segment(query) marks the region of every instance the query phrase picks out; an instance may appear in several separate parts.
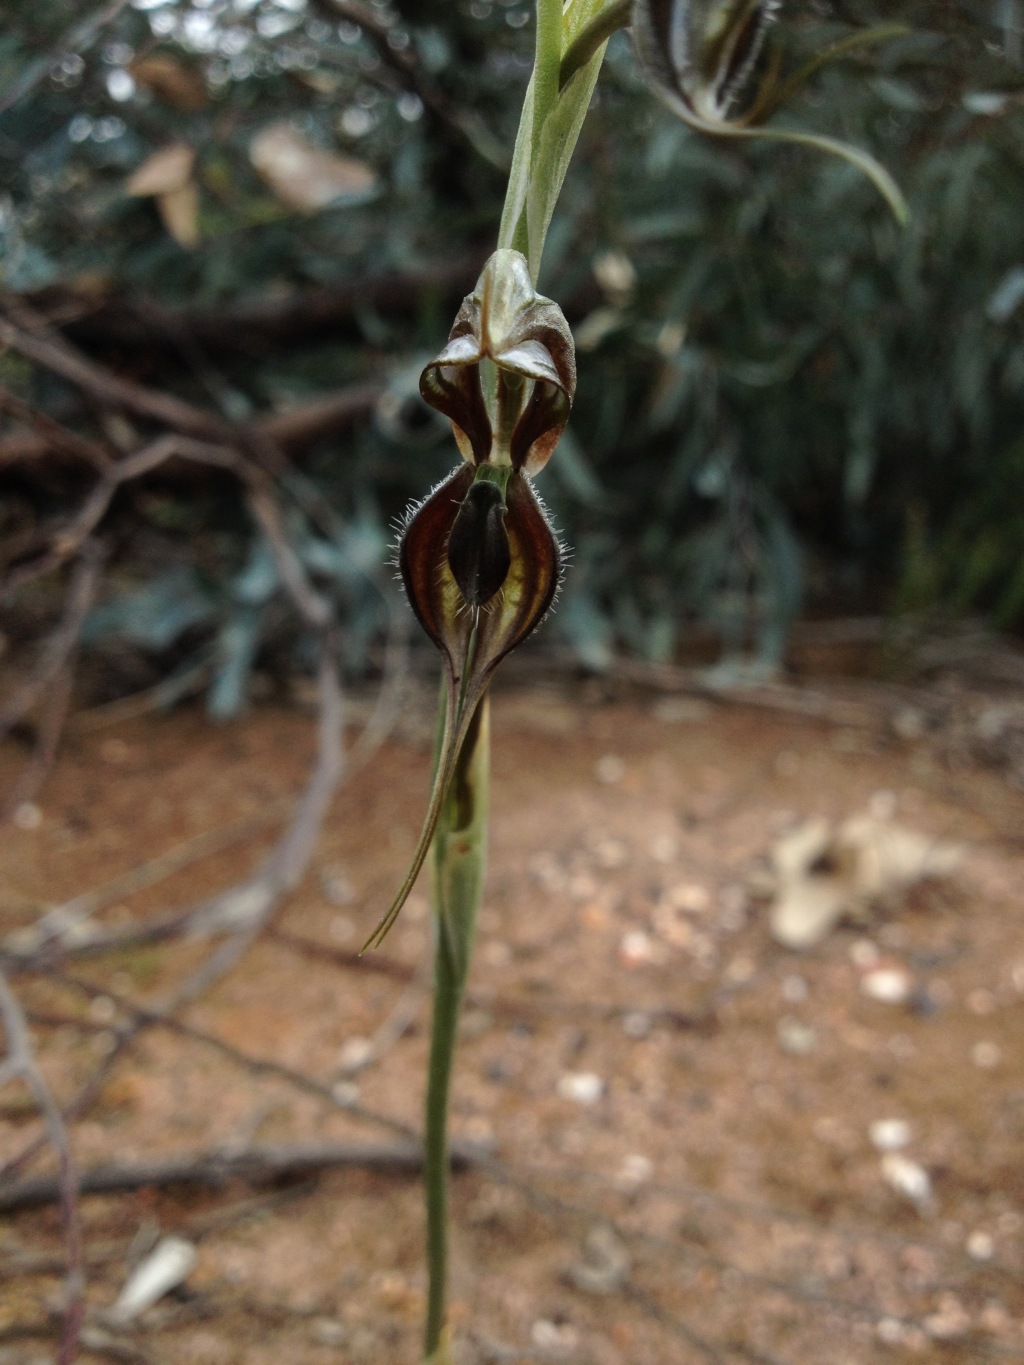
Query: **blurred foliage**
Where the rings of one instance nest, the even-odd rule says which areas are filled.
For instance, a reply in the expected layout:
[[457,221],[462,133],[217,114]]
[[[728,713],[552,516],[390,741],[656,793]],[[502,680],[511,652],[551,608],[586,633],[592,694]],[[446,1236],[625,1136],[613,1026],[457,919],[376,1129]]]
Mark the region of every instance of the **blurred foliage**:
[[[912,207],[910,227],[900,230],[871,186],[848,165],[796,147],[704,141],[662,111],[643,86],[626,35],[615,37],[551,233],[540,287],[564,305],[578,337],[580,382],[570,433],[538,485],[575,552],[561,607],[546,633],[598,668],[617,649],[670,660],[696,618],[714,625],[726,649],[772,667],[797,610],[938,609],[984,614],[1001,629],[1024,625],[1024,250],[1019,206],[1024,202],[1024,6],[1017,0],[883,4],[881,0],[786,5],[772,38],[786,72],[856,30],[900,20],[907,33],[857,50],[821,69],[777,120],[841,137],[871,151],[893,171]],[[445,338],[456,305],[493,242],[532,44],[532,8],[522,0],[379,0],[360,9],[330,0],[148,0],[69,11],[59,0],[8,0],[0,64],[0,265],[3,289],[39,302],[68,297],[68,335],[127,372],[243,419],[358,380],[378,379],[386,393],[375,417],[295,457],[294,533],[312,573],[343,603],[353,672],[371,666],[384,617],[379,573],[389,523],[453,463],[454,445],[414,397],[417,370]],[[269,558],[227,478],[185,485],[169,476],[120,494],[109,526],[127,595],[106,605],[89,626],[158,652],[182,640],[218,659],[211,705],[221,714],[238,706],[251,660],[292,632]],[[357,298],[346,319],[249,339],[243,326],[189,343],[190,314],[370,281],[397,270],[426,279],[397,304]],[[282,122],[327,158],[342,187],[327,207],[303,209],[252,163],[253,137]],[[183,342],[128,346],[89,328],[89,306],[116,298],[160,304],[179,320]],[[68,483],[21,467],[5,471],[1,534],[67,508]],[[126,194],[129,177],[171,143],[194,149],[176,219],[159,197]],[[10,355],[0,358],[0,383],[59,416],[72,403],[69,389]],[[430,282],[444,261],[466,265],[456,288]]]

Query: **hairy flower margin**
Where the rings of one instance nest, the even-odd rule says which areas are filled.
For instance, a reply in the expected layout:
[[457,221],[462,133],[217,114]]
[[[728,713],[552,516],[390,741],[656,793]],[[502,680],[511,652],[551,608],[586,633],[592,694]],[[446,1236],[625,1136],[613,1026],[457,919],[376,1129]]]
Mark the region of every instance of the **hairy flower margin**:
[[463,461],[407,518],[399,543],[398,564],[412,610],[442,655],[446,687],[444,726],[426,819],[410,867],[397,896],[363,949],[378,946],[401,910],[424,861],[472,719],[499,662],[537,627],[553,602],[561,576],[562,550],[528,477],[544,467],[565,428],[577,384],[572,334],[558,305],[535,291],[525,256],[513,249],[499,249],[489,258],[473,292],[464,299],[444,349],[422,372],[420,387],[425,401],[450,419]]

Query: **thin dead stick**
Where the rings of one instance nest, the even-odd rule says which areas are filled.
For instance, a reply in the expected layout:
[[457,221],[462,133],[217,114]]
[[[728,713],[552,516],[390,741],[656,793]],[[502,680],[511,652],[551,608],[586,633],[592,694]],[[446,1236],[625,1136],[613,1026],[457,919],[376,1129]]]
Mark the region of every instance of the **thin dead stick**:
[[[245,445],[250,438],[267,439],[288,450],[300,449],[323,437],[344,429],[373,411],[381,395],[380,385],[363,383],[351,385],[281,411],[258,415],[236,429]],[[34,432],[0,438],[0,468],[43,458],[55,451],[85,461],[100,470],[109,466],[113,457],[97,442],[90,441],[0,389],[0,406],[6,407],[34,427]]]
[[[288,797],[272,802],[257,813],[195,836],[100,886],[77,896],[49,910],[32,925],[9,934],[2,944],[3,953],[27,966],[50,941],[61,940],[64,951],[73,950],[76,934],[87,934],[86,921],[107,906],[154,885],[201,860],[219,853],[252,836],[268,825],[284,819],[295,807],[294,798]],[[180,927],[184,917],[179,913],[173,916],[173,923]]]
[[68,711],[74,679],[76,651],[84,622],[94,600],[100,575],[102,555],[99,545],[87,543],[76,565],[61,621],[44,650],[38,667],[0,714],[0,737],[29,711],[39,697],[43,697],[43,707],[34,751],[26,769],[21,773],[0,816],[0,820],[10,815],[24,802],[33,798],[53,764]]
[[[233,932],[175,991],[161,1013],[168,1016],[197,998],[235,965],[262,928],[281,896],[294,888],[305,874],[325,814],[342,773],[343,708],[335,658],[336,648],[333,631],[327,630],[322,645],[320,672],[321,711],[317,762],[288,833],[258,875],[198,908],[177,917],[177,930],[189,925],[194,931],[219,932],[229,928]],[[137,1013],[132,1023],[118,1035],[114,1047],[69,1106],[65,1117],[78,1116],[95,1101],[118,1059],[131,1047],[140,1031],[152,1021]],[[0,1169],[0,1178],[10,1179],[34,1156],[41,1146],[35,1141]],[[160,927],[169,933],[166,923]]]
[[66,1299],[57,1359],[59,1365],[74,1365],[85,1308],[85,1279],[82,1238],[78,1212],[78,1178],[64,1119],[38,1064],[23,1011],[5,976],[0,971],[0,1015],[3,1019],[6,1036],[7,1056],[0,1070],[0,1083],[19,1076],[31,1091],[43,1117],[49,1141],[57,1157],[58,1171],[54,1183],[61,1208],[67,1266]]
[[236,471],[241,461],[238,453],[222,446],[190,440],[172,433],[155,439],[106,469],[72,520],[55,535],[49,548],[36,558],[11,569],[3,586],[6,593],[13,593],[25,583],[53,571],[77,553],[105,515],[118,489],[122,484],[150,472],[175,456]]
[[[401,1121],[367,1108],[351,1098],[346,1091],[317,1080],[282,1063],[263,1057],[255,1056],[196,1026],[185,1022],[161,1010],[141,1006],[111,990],[55,971],[47,974],[54,980],[77,990],[91,998],[103,995],[109,998],[130,1017],[132,1028],[162,1027],[180,1036],[197,1042],[209,1048],[252,1075],[277,1077],[304,1093],[318,1098],[357,1120],[385,1130],[407,1141],[420,1142],[422,1137],[415,1128]],[[475,1150],[468,1147],[461,1149],[465,1153]]]
[[612,676],[671,694],[693,695],[724,705],[750,706],[792,716],[802,720],[817,720],[854,728],[875,729],[885,720],[877,705],[853,701],[825,692],[783,683],[770,683],[724,687],[715,685],[698,670],[622,659],[616,662],[612,670]]
[[[114,457],[110,451],[99,443],[87,439],[21,399],[4,387],[0,387],[0,412],[6,412],[35,429],[38,436],[36,454],[44,454],[53,449],[72,455],[101,472],[110,466]],[[0,467],[9,462],[0,450]],[[31,446],[23,447],[23,459],[31,452]]]
[[226,446],[259,462],[266,462],[269,473],[278,473],[284,465],[281,447],[287,444],[303,445],[325,431],[335,430],[365,415],[375,406],[380,391],[376,385],[358,384],[334,394],[325,395],[298,409],[259,417],[241,426],[175,396],[126,379],[84,355],[22,304],[18,311],[20,323],[0,315],[0,343],[68,381],[103,404],[131,412],[188,437]]
[[288,833],[256,877],[219,896],[188,918],[189,930],[194,934],[234,930],[233,935],[175,993],[173,1008],[196,998],[236,963],[263,927],[281,897],[294,889],[306,873],[324,818],[343,771],[343,707],[332,632],[327,632],[323,643],[319,672],[320,710],[318,753],[313,775],[300,802]]
[[[422,1147],[414,1142],[385,1144],[349,1142],[282,1145],[254,1145],[241,1150],[212,1150],[179,1157],[129,1163],[104,1164],[84,1169],[78,1178],[80,1195],[125,1193],[148,1187],[167,1188],[182,1185],[220,1187],[234,1179],[260,1185],[283,1179],[307,1176],[330,1168],[349,1167],[414,1174],[422,1169]],[[0,1212],[12,1212],[55,1202],[59,1196],[58,1182],[53,1176],[28,1177],[0,1191]],[[465,1166],[465,1157],[457,1155],[454,1165]]]
[[430,958],[424,955],[419,967],[395,1004],[357,1054],[343,1066],[345,1076],[353,1076],[378,1063],[407,1033],[420,1013],[427,998],[430,984]]
[[75,569],[65,601],[62,617],[55,630],[43,646],[36,666],[0,707],[0,736],[22,720],[37,702],[40,696],[65,669],[69,658],[76,646],[84,620],[94,600],[100,561],[100,551],[97,545],[87,546]]
[[290,544],[282,522],[279,505],[271,495],[265,481],[250,479],[247,498],[251,513],[269,543],[281,579],[300,614],[309,626],[322,632],[332,620],[333,612],[330,602],[315,591],[299,558]]
[[65,379],[105,404],[125,409],[187,435],[206,440],[232,442],[236,434],[231,424],[174,396],[139,385],[90,360],[64,340],[45,334],[42,325],[39,331],[31,331],[0,316],[0,343]]
[[[466,994],[466,1004],[504,1016],[520,1017],[524,1015],[561,1015],[605,1021],[641,1014],[653,1024],[662,1024],[675,1029],[699,1030],[713,1028],[716,1023],[713,1002],[699,1011],[689,1012],[675,1006],[628,1002],[603,1002],[562,999],[542,1000],[529,997],[514,998],[469,988]],[[342,949],[277,928],[270,928],[268,937],[302,956],[321,962],[327,961],[341,968],[375,972],[399,981],[413,982],[417,969],[381,954],[365,955]]]

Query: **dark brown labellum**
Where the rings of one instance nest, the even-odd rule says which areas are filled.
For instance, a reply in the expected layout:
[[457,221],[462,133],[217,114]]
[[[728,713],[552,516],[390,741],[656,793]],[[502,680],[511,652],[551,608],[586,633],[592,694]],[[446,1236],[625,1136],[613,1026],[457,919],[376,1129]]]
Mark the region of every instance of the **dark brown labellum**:
[[472,607],[483,606],[495,596],[507,578],[511,562],[511,552],[504,520],[507,508],[501,488],[495,482],[478,480],[471,485],[453,524],[447,547],[448,566],[465,600]]

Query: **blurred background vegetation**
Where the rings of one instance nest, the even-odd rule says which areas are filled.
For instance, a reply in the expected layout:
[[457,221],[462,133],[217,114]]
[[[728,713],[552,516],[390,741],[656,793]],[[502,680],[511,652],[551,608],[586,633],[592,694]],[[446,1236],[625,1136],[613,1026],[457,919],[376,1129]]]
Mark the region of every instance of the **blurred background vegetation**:
[[[0,44],[0,388],[0,611],[9,651],[52,627],[82,544],[103,561],[102,581],[81,621],[81,643],[104,661],[99,697],[160,682],[166,698],[202,688],[215,715],[235,713],[258,679],[312,668],[316,649],[285,591],[281,567],[232,470],[177,453],[115,486],[108,469],[169,430],[211,442],[227,434],[274,480],[283,530],[315,588],[336,605],[349,677],[378,672],[396,593],[387,563],[394,519],[455,463],[450,434],[417,398],[416,383],[493,245],[532,46],[532,7],[524,0],[142,0],[70,7],[61,0],[7,0]],[[710,658],[776,667],[796,616],[970,616],[1015,633],[1024,625],[1024,7],[1019,0],[932,0],[928,3],[790,1],[771,38],[785,72],[854,32],[898,21],[908,29],[827,64],[777,118],[866,147],[893,171],[912,208],[902,230],[870,184],[847,164],[798,147],[705,141],[668,116],[643,86],[626,34],[615,37],[550,236],[540,287],[563,305],[578,337],[580,380],[570,431],[538,486],[575,554],[560,605],[542,641],[596,670],[623,654],[655,662],[683,658],[697,636],[716,642]],[[82,512],[100,484],[108,495],[91,523]],[[151,400],[162,393],[185,405],[164,414]],[[84,381],[68,358],[94,367]]]

